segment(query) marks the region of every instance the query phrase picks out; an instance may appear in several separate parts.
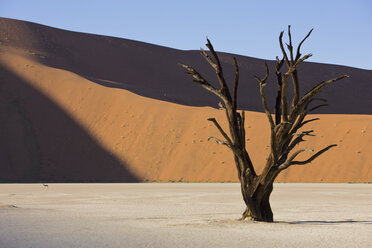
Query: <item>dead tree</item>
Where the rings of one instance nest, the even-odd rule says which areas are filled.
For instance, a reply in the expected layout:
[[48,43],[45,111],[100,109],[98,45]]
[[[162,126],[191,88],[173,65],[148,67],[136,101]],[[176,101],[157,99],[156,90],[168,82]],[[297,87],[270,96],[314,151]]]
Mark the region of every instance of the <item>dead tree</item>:
[[[299,81],[297,67],[312,55],[310,54],[302,55],[300,51],[302,43],[311,35],[312,29],[299,44],[295,53],[292,44],[290,26],[288,26],[289,43],[286,50],[283,44],[283,31],[279,36],[279,42],[283,57],[281,60],[277,56],[275,72],[278,88],[275,106],[274,119],[267,105],[264,89],[269,75],[269,67],[265,61],[266,74],[263,78],[255,77],[259,84],[262,105],[270,126],[270,152],[261,175],[257,174],[246,149],[245,126],[245,112],[237,110],[237,95],[239,80],[239,71],[238,62],[234,56],[233,60],[235,75],[234,86],[232,94],[226,82],[218,55],[207,38],[208,53],[201,48],[201,54],[214,69],[219,83],[219,89],[212,85],[198,72],[191,66],[180,64],[192,77],[195,82],[221,99],[220,107],[225,110],[229,128],[230,136],[224,131],[215,118],[209,118],[220,132],[223,138],[209,137],[209,140],[214,140],[219,144],[225,145],[232,150],[241,187],[242,196],[246,205],[246,209],[243,214],[241,220],[248,220],[273,222],[273,215],[269,200],[273,187],[273,183],[279,173],[293,165],[303,165],[309,163],[335,145],[330,145],[317,152],[304,161],[295,160],[300,153],[307,151],[313,152],[312,148],[295,149],[298,144],[304,141],[304,136],[313,136],[313,130],[299,131],[307,123],[318,120],[318,118],[305,120],[306,116],[314,110],[327,105],[325,99],[315,97],[323,87],[348,76],[344,75],[328,80],[319,83],[300,98]],[[289,79],[293,86],[293,99],[287,99],[287,88]],[[314,107],[309,107],[310,103],[318,101],[324,102]],[[287,67],[282,71],[284,63]],[[288,107],[288,100],[292,101]]]

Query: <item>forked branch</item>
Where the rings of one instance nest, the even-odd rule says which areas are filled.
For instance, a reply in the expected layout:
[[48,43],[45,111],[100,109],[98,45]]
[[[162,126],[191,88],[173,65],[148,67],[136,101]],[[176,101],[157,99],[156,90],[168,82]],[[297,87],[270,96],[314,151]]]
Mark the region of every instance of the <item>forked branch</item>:
[[211,55],[212,55],[214,64],[215,66],[212,65],[214,68],[216,72],[218,80],[220,84],[220,91],[224,93],[228,99],[228,101],[231,102],[231,97],[225,80],[223,74],[223,72],[219,58],[212,45],[209,39],[207,37],[207,43],[206,45],[210,51]]
[[333,144],[326,147],[319,151],[308,159],[303,161],[294,161],[295,157],[299,154],[304,151],[309,151],[313,152],[313,150],[307,148],[301,149],[292,154],[292,156],[284,163],[277,168],[281,171],[284,170],[293,165],[304,165],[312,162],[312,161],[331,148],[337,146],[336,144]]
[[302,45],[307,38],[309,37],[313,30],[312,28],[303,40],[302,40],[297,48],[297,51],[295,61],[297,61],[301,56],[300,50]]
[[296,124],[290,133],[293,134],[296,132],[302,127],[306,124],[314,121],[320,120],[320,118],[314,118],[304,121],[299,121],[298,124]]
[[179,64],[179,65],[187,70],[187,74],[191,75],[194,79],[193,81],[199,84],[200,86],[213,93],[223,100],[225,100],[226,99],[224,95],[222,94],[220,90],[217,89],[205,80],[193,67],[183,64]]
[[328,150],[333,147],[338,146],[335,144],[331,144],[333,145],[330,145],[324,148],[312,156],[308,159],[304,161],[293,161],[292,160],[291,165],[304,165],[310,163],[315,159]]
[[215,118],[208,118],[208,121],[210,121],[214,123],[214,124],[220,132],[225,139],[226,139],[227,143],[231,149],[233,147],[233,143],[229,137],[224,131],[216,120]]
[[272,116],[267,106],[266,96],[264,92],[264,88],[266,85],[266,80],[268,79],[269,75],[269,69],[267,64],[265,61],[265,65],[266,71],[265,75],[262,79],[258,78],[260,77],[254,76],[257,81],[259,82],[261,98],[263,108],[269,121],[271,129],[272,131],[275,127],[275,124],[274,124]]
[[302,148],[304,149],[300,149],[293,153],[283,164],[279,165],[278,170],[281,171],[287,169],[291,164],[292,166],[292,161],[301,153],[305,151],[309,151],[312,152],[315,150],[308,148]]
[[293,120],[297,115],[301,109],[308,105],[309,101],[318,93],[319,93],[322,88],[326,85],[342,79],[350,77],[347,75],[342,75],[326,81],[323,81],[314,87],[305,94],[300,100],[291,113],[291,118],[289,119]]

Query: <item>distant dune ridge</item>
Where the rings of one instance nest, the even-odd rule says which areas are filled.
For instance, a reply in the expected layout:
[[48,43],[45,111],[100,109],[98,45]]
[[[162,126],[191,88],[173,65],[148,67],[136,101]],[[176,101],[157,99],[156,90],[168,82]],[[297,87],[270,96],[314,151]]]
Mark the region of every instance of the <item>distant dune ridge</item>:
[[[233,159],[229,150],[212,142],[207,142],[207,136],[218,136],[217,130],[206,121],[207,117],[215,117],[224,125],[224,114],[216,108],[218,99],[199,87],[176,65],[181,62],[195,66],[211,81],[215,81],[213,72],[197,51],[183,51],[130,40],[61,30],[37,24],[4,18],[0,19],[0,182],[124,182],[147,181],[237,181]],[[309,165],[294,167],[282,173],[277,180],[283,182],[372,182],[372,156],[370,152],[372,141],[372,71],[342,66],[313,63],[305,63],[300,67],[301,91],[306,91],[318,82],[343,74],[349,74],[350,78],[326,87],[321,94],[329,100],[330,107],[320,109],[320,121],[309,124],[308,129],[315,129],[316,137],[310,137],[304,146],[319,149],[331,144],[339,144]],[[239,96],[240,107],[250,111],[262,111],[258,86],[251,75],[264,73],[263,60],[236,55],[241,69],[241,80]],[[254,164],[261,168],[264,164],[269,142],[268,123],[262,113],[247,112],[247,147]],[[232,54],[220,53],[228,80],[232,78]],[[272,85],[267,87],[268,104],[273,107],[276,90],[275,80],[271,80]],[[269,60],[269,66],[273,67],[273,62]]]

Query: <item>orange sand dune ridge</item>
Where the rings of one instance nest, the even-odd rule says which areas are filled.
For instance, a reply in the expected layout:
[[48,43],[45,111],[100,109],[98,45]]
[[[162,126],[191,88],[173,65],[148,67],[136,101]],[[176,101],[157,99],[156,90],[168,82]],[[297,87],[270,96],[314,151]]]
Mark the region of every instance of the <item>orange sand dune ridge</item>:
[[[1,128],[0,153],[0,181],[22,182],[45,181],[189,181],[223,182],[238,181],[231,152],[225,147],[207,140],[208,136],[219,136],[215,128],[206,119],[213,116],[226,128],[223,111],[209,107],[191,107],[140,96],[127,90],[103,86],[67,70],[54,68],[41,63],[25,50],[0,47],[1,86],[0,91]],[[306,128],[315,130],[316,137],[309,137],[304,146],[318,150],[330,144],[338,145],[308,165],[291,167],[277,178],[278,182],[372,182],[372,155],[370,147],[372,143],[372,115],[324,115],[313,115],[308,118],[321,117],[320,121],[309,124]],[[246,123],[247,148],[258,171],[261,170],[269,150],[268,123],[263,113],[247,112]],[[303,159],[312,154],[304,154]]]

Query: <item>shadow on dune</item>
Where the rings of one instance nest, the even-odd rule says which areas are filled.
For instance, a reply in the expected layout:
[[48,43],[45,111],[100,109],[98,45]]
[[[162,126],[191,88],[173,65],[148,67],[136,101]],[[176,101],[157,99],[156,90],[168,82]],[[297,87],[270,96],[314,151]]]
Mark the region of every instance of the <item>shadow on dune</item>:
[[276,221],[276,223],[293,224],[300,224],[317,225],[331,225],[338,224],[353,223],[368,224],[372,224],[372,221],[366,221],[348,220],[335,220],[331,221]]
[[14,183],[29,182],[137,182],[141,180],[131,173],[121,161],[107,151],[95,140],[73,119],[51,100],[15,74],[0,66],[0,182],[10,182]]
[[[191,81],[190,77],[179,67],[178,62],[194,66],[212,84],[216,83],[215,73],[197,51],[184,51],[131,40],[62,30],[33,23],[3,18],[0,18],[0,27],[3,31],[0,35],[0,41],[7,46],[17,47],[29,52],[36,59],[45,65],[73,72],[103,86],[129,90],[139,95],[155,99],[192,106],[207,106],[218,107],[219,99]],[[301,84],[300,90],[302,95],[319,82],[344,74],[350,75],[350,79],[345,79],[335,85],[330,85],[323,90],[319,97],[326,97],[329,101],[330,106],[326,108],[320,108],[314,113],[343,114],[372,114],[372,108],[369,100],[372,84],[372,71],[343,66],[317,63],[303,63],[299,69]],[[250,57],[224,53],[220,53],[220,58],[226,79],[232,88],[234,76],[232,57],[236,56],[239,62],[241,83],[239,85],[239,108],[262,112],[262,106],[259,91],[258,83],[254,80],[253,75],[263,76],[264,72],[264,60]],[[277,90],[275,74],[271,73],[268,85],[265,89],[268,100],[268,106],[273,108]],[[274,61],[268,61],[270,68],[274,68]],[[201,45],[205,42],[201,39]],[[289,88],[293,87],[289,82]]]
[[[190,106],[209,106],[218,108],[219,98],[200,88],[197,84],[192,82],[191,77],[177,64],[182,63],[194,66],[212,84],[217,85],[216,75],[205,60],[200,56],[199,51],[182,51],[129,40],[105,37],[93,37],[89,35],[75,34],[79,39],[81,43],[75,43],[65,47],[70,56],[62,57],[62,52],[46,50],[50,57],[39,61],[46,65],[71,71],[94,82],[107,87],[124,89],[145,97]],[[319,109],[314,113],[343,114],[372,114],[371,106],[368,102],[371,87],[372,71],[342,66],[316,63],[305,63],[299,67],[299,76],[301,80],[300,92],[302,96],[314,86],[322,81],[346,74],[350,75],[350,78],[324,88],[319,96],[329,99],[329,107]],[[253,75],[264,75],[264,60],[224,53],[220,53],[220,58],[224,69],[224,73],[231,90],[234,76],[232,60],[234,55],[239,60],[241,81],[239,85],[238,100],[239,108],[259,112],[263,111],[257,82],[253,79]],[[274,73],[271,73],[266,91],[268,104],[272,110],[277,92],[277,87]],[[268,61],[270,68],[275,68],[275,62]],[[292,87],[290,83],[288,97],[292,97]]]

